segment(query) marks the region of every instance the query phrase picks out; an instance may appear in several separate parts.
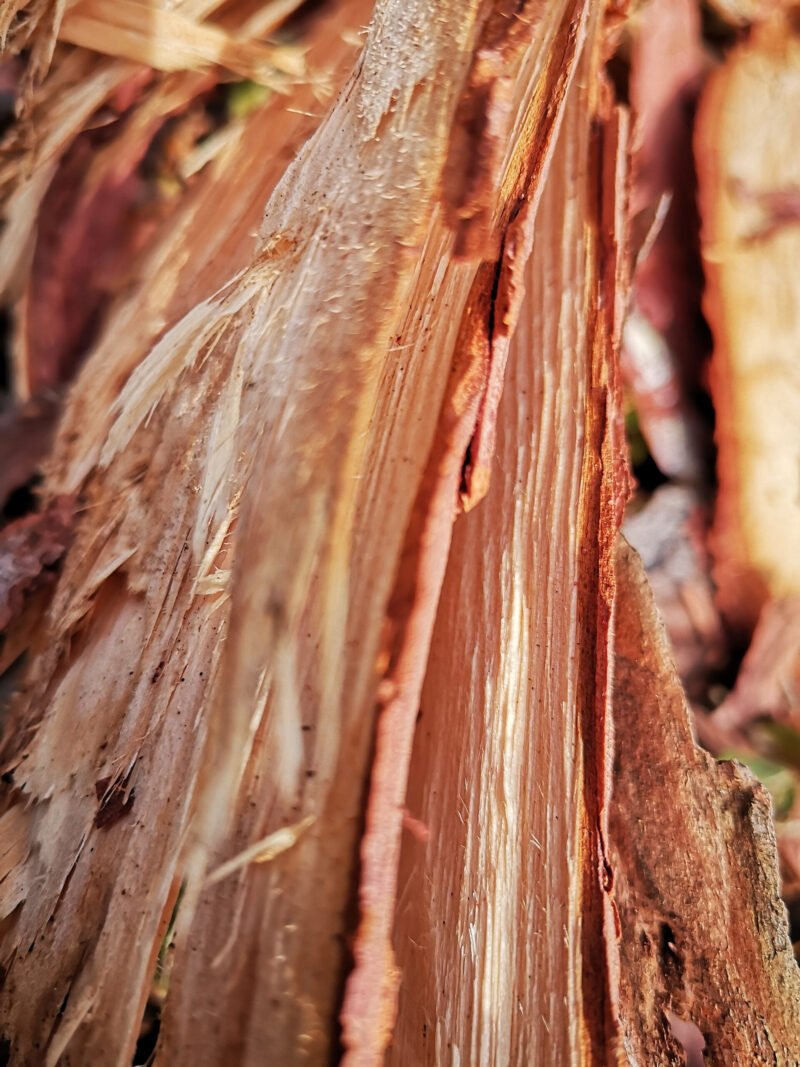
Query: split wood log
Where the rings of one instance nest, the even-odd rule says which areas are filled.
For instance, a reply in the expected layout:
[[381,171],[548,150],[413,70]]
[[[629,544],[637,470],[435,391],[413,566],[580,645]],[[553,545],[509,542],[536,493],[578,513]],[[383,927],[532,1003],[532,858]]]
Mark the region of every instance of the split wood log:
[[[707,1048],[788,1064],[797,1040],[798,980],[776,884],[774,850],[763,793],[736,767],[716,768],[692,746],[684,703],[636,563],[613,550],[627,488],[615,359],[626,302],[627,124],[601,74],[618,4],[495,0],[380,0],[351,77],[352,44],[340,32],[367,16],[368,0],[350,0],[321,19],[313,47],[329,48],[340,96],[321,125],[311,112],[314,86],[298,87],[291,114],[274,103],[249,121],[164,227],[147,258],[153,276],[119,301],[70,395],[47,476],[45,498],[77,501],[76,527],[54,598],[32,641],[30,665],[4,740],[0,847],[0,1057],[15,1065],[129,1065],[166,930],[177,940],[155,1064],[329,1063],[342,1043],[348,1067],[382,1063],[389,1063],[682,1062],[689,1025],[701,1025]],[[709,886],[674,860],[673,842],[687,840],[692,861],[718,850]],[[249,232],[270,197],[255,255]],[[617,758],[611,795],[612,718]],[[400,836],[404,822],[428,843]]]
[[606,1062],[613,994],[604,938],[614,947],[613,916],[607,892],[605,817],[608,682],[614,539],[627,489],[615,367],[625,294],[626,124],[601,88],[602,28],[596,17],[571,93],[534,230],[533,251],[525,271],[526,297],[511,345],[489,493],[484,503],[457,522],[425,680],[409,781],[407,808],[428,829],[427,841],[405,835],[394,937],[402,981],[392,1064],[525,1064]]
[[[25,830],[4,884],[6,974],[0,1004],[11,1049],[20,1062],[129,1063],[163,929],[184,878],[183,926],[164,1026],[162,1062],[257,1061],[268,1046],[279,1063],[325,1055],[332,1041],[357,859],[359,821],[379,696],[382,724],[396,719],[410,738],[449,533],[459,496],[481,495],[507,340],[521,299],[518,282],[539,187],[586,27],[587,3],[530,4],[511,18],[504,5],[388,2],[378,6],[363,56],[336,107],[284,177],[267,207],[261,251],[251,266],[177,325],[136,369],[113,367],[87,388],[93,360],[72,394],[48,483],[49,492],[80,494],[82,514],[7,743],[9,827]],[[402,752],[395,779],[370,816],[361,874],[365,930],[353,988],[370,999],[344,1034],[354,1055],[375,1059],[394,1008],[388,947],[404,778]],[[204,871],[287,826],[297,828],[297,845],[266,866],[247,866],[201,894]],[[208,966],[226,967],[231,1010],[221,1024],[206,1007]],[[484,430],[462,480],[462,465],[483,404]]]

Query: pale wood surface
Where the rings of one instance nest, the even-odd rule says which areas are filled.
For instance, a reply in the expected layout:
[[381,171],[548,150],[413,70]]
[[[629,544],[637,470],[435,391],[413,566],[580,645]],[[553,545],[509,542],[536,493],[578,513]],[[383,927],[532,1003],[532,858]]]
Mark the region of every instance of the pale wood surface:
[[[531,5],[528,35],[511,19],[511,78],[482,96],[478,78],[475,136],[450,143],[456,107],[484,21],[502,46],[500,7],[382,3],[363,55],[329,119],[304,147],[271,198],[264,221],[262,252],[238,278],[193,310],[136,367],[137,348],[89,388],[91,362],[76,387],[59,441],[49,486],[80,492],[83,513],[18,714],[19,732],[8,753],[27,812],[28,858],[15,868],[13,883],[38,887],[8,925],[6,947],[36,945],[9,968],[2,1002],[18,1050],[47,1046],[47,1062],[128,1061],[163,926],[182,877],[188,877],[162,1055],[169,1064],[204,1057],[258,1062],[267,1046],[279,1062],[326,1056],[334,1031],[369,755],[387,607],[409,519],[447,397],[462,439],[433,507],[439,521],[453,522],[460,469],[486,376],[487,351],[473,344],[451,378],[451,359],[482,252],[495,250],[516,202],[537,182],[582,31],[585,4]],[[449,153],[477,159],[484,145],[478,192],[495,204],[489,222],[459,196],[457,211],[471,252],[457,261],[439,203],[439,176]],[[266,834],[310,816],[315,820],[289,852],[209,890],[218,907],[193,909],[206,863],[227,860]],[[378,1015],[392,1007],[381,989],[355,1045],[384,1041]],[[403,707],[414,705],[426,653],[420,647],[410,683],[401,687]],[[469,316],[466,334],[487,333],[492,307],[487,300]],[[387,940],[393,896],[391,883],[379,902],[378,937]],[[396,805],[383,832],[390,851],[400,831]],[[175,275],[169,300],[179,304],[182,278]],[[208,985],[208,969],[216,960],[221,985]],[[220,988],[231,1006],[219,1022]],[[425,608],[431,621],[436,579]]]
[[603,484],[613,493],[616,473],[603,459],[593,423],[600,409],[614,413],[613,391],[600,401],[602,368],[613,362],[614,275],[599,232],[610,221],[596,195],[615,201],[614,167],[602,169],[596,90],[601,27],[595,20],[573,85],[534,228],[533,250],[524,273],[526,296],[511,344],[489,492],[484,502],[457,522],[423,690],[406,806],[431,834],[427,841],[405,833],[394,938],[401,977],[399,1018],[388,1061],[393,1064],[509,1064],[601,1062],[603,1020],[592,1016],[609,980],[605,968],[585,974],[584,936],[603,957],[603,924],[584,931],[586,901],[582,870],[598,847],[598,814],[603,799],[585,795],[587,760],[594,783],[603,781],[603,731],[589,728],[595,710],[604,721],[603,674],[595,681],[594,645],[610,641],[609,618],[596,617],[597,633],[587,641],[592,592],[607,549],[598,537],[596,501]]
[[797,491],[800,456],[800,363],[798,359],[800,287],[796,265],[800,256],[800,158],[794,147],[800,138],[800,39],[791,18],[777,15],[754,29],[748,41],[736,48],[710,80],[701,99],[695,138],[699,184],[703,253],[707,284],[704,305],[714,336],[711,383],[716,415],[719,491],[716,530],[717,581],[723,608],[733,624],[751,630],[764,597],[796,595],[800,590],[800,496]]

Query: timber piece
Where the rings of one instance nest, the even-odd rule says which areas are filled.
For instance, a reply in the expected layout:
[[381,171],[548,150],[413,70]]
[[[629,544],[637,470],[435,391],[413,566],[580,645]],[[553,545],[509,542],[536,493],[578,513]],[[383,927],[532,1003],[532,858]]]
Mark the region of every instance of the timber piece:
[[390,1065],[606,1062],[613,1008],[603,931],[613,920],[603,887],[607,669],[612,587],[610,550],[626,491],[614,369],[621,317],[626,126],[601,90],[597,68],[603,26],[593,16],[533,228],[533,250],[522,277],[526,293],[511,345],[488,496],[456,524],[422,695],[406,800],[411,824],[426,831],[404,834],[393,939],[401,976],[397,1027],[388,1058]]
[[623,528],[625,537],[641,556],[661,615],[665,622],[678,672],[689,699],[695,701],[707,700],[709,688],[730,657],[727,636],[716,603],[716,590],[711,579],[711,560],[707,545],[707,534],[710,518],[708,505],[696,487],[668,483],[659,487],[639,509],[627,514]]
[[[401,596],[389,627],[384,622],[405,541],[411,572],[417,547],[405,535],[417,499],[419,531],[433,514],[446,533],[456,509],[463,453],[475,424],[497,330],[498,356],[513,325],[515,299],[495,316],[488,283],[510,268],[503,235],[536,192],[583,36],[586,3],[529,4],[526,35],[510,37],[508,82],[475,113],[475,151],[491,161],[484,178],[496,192],[492,226],[461,213],[471,255],[457,259],[438,196],[457,105],[483,26],[501,6],[384,2],[379,5],[361,60],[327,120],[300,153],[269,200],[259,253],[247,268],[178,323],[138,366],[136,346],[96,384],[89,365],[73,389],[47,487],[71,485],[81,492],[84,510],[7,739],[5,832],[14,837],[2,951],[6,971],[0,1006],[5,1037],[20,1062],[128,1064],[162,935],[182,879],[189,881],[178,917],[178,945],[158,1060],[165,1063],[262,1062],[265,1048],[281,1063],[327,1058],[336,1034],[335,1016],[346,959],[344,945],[380,674],[396,662],[413,604]],[[380,1055],[393,997],[382,981],[350,1047],[368,1063]],[[403,717],[413,720],[426,650],[424,612],[416,662],[407,678],[389,677]],[[458,430],[441,484],[427,474],[443,411]],[[403,813],[392,801],[372,838],[395,850]],[[267,864],[247,862],[276,831],[296,843]],[[375,927],[379,945],[388,938],[394,878],[392,864]],[[472,342],[451,362],[473,286],[481,295],[463,326]],[[208,863],[233,873],[202,889]],[[404,755],[400,752],[391,791],[404,790]],[[441,548],[424,607],[431,620]]]
[[709,81],[700,102],[695,141],[702,226],[702,249],[707,282],[704,306],[714,337],[710,384],[716,412],[719,490],[714,536],[715,574],[722,612],[737,630],[751,633],[766,598],[792,596],[800,592],[800,498],[797,493],[800,411],[800,324],[796,312],[800,299],[800,281],[796,268],[800,252],[800,159],[794,147],[800,137],[800,40],[790,16],[778,16],[754,27],[747,41],[734,49]]
[[145,95],[128,116],[108,129],[80,134],[61,158],[42,201],[36,207],[34,246],[26,276],[15,276],[14,285],[22,290],[15,305],[16,315],[13,358],[16,393],[36,397],[73,379],[77,367],[92,346],[114,292],[124,291],[135,278],[141,254],[162,218],[177,211],[179,198],[162,196],[142,172],[142,163],[154,143],[154,138],[169,118],[194,106],[193,117],[199,118],[198,95],[211,89],[212,81],[192,75],[172,78],[171,82]]
[[726,730],[740,730],[760,720],[770,720],[778,724],[783,723],[800,732],[800,598],[770,601],[762,611],[751,643],[743,660],[733,689],[713,715],[714,723]]
[[800,1047],[800,977],[793,955],[785,907],[780,897],[771,806],[767,792],[745,768],[731,760],[719,764],[693,743],[685,697],[674,669],[668,639],[656,609],[640,559],[621,538],[617,556],[617,590],[613,703],[615,751],[610,831],[615,900],[620,922],[620,993],[621,1045],[631,1062],[684,1064],[687,1035],[701,1033],[706,1063],[795,1065]]
[[725,20],[737,27],[741,27],[764,20],[777,12],[784,11],[793,7],[793,0],[710,0],[711,7]]

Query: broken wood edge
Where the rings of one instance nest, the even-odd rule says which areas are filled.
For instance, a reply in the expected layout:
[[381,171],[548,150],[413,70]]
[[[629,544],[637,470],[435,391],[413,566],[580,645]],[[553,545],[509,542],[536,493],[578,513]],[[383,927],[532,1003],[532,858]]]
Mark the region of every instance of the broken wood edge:
[[[510,216],[509,227],[518,221],[519,230],[500,244],[509,254],[496,265],[483,263],[472,291],[481,296],[464,322],[464,366],[454,368],[436,438],[408,531],[390,614],[400,635],[382,691],[388,695],[379,719],[360,878],[361,923],[354,949],[355,967],[348,980],[341,1015],[347,1067],[377,1063],[390,1038],[396,1007],[397,973],[390,941],[405,787],[422,680],[458,502],[465,511],[476,500],[464,485],[463,471],[487,395],[496,305],[505,307],[502,322],[503,349],[495,370],[495,391],[488,404],[483,447],[490,457],[494,432],[489,427],[497,412],[508,341],[521,305],[520,277],[533,242],[533,228],[540,187],[535,186],[533,209]],[[628,114],[612,107],[609,91],[602,94],[604,118],[597,126],[598,231],[603,251],[599,273],[598,316],[590,393],[603,393],[600,415],[589,433],[596,450],[588,449],[584,480],[602,482],[602,489],[589,505],[585,520],[598,534],[601,563],[599,583],[583,590],[593,624],[609,630],[613,601],[613,543],[621,524],[629,483],[625,455],[621,397],[616,362],[625,304],[627,262]],[[582,905],[588,915],[585,931],[583,1044],[589,1054],[603,1055],[609,1028],[614,1029],[612,984],[608,979],[614,964],[597,932],[615,921],[608,896],[609,879],[604,840],[609,756],[607,751],[609,671],[607,650],[603,641],[584,649],[582,713],[586,759],[591,771],[583,779],[588,812]],[[552,147],[554,123],[544,138],[546,161],[532,173],[542,177]],[[557,78],[559,110],[570,78]],[[569,50],[572,73],[580,49]],[[597,975],[605,975],[602,994],[597,992]],[[476,487],[482,497],[489,483],[485,480]],[[460,484],[452,481],[457,470],[461,472]],[[599,908],[599,927],[593,916]]]

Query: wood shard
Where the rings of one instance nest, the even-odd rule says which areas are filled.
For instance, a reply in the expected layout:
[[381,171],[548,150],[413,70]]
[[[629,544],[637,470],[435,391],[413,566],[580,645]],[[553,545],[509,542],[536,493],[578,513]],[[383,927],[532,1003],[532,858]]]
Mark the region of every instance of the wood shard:
[[[497,418],[497,442],[486,500],[456,523],[423,692],[410,769],[407,803],[431,831],[426,843],[407,835],[403,844],[393,941],[400,971],[399,1009],[390,1064],[571,1062],[590,1050],[603,1061],[609,976],[603,950],[604,907],[601,889],[605,719],[603,658],[611,630],[597,574],[612,564],[598,526],[613,531],[620,515],[615,449],[602,450],[609,423],[595,422],[593,401],[601,394],[611,422],[617,401],[612,383],[603,377],[618,333],[616,241],[625,246],[618,212],[626,210],[616,168],[628,146],[606,101],[595,97],[600,27],[592,16],[533,226],[533,253],[520,273],[525,295],[509,349],[508,375]],[[580,644],[580,633],[597,633],[597,643]],[[546,299],[553,287],[562,297],[554,307]],[[583,864],[590,873],[585,884],[575,873]],[[558,436],[569,425],[570,439]]]
[[635,122],[631,206],[635,226],[657,219],[638,256],[632,290],[632,307],[625,324],[620,367],[648,448],[660,471],[672,479],[698,481],[705,475],[706,435],[689,397],[697,387],[707,344],[704,333],[698,327],[703,280],[699,252],[699,234],[692,143],[694,109],[707,63],[701,44],[699,8],[695,0],[651,0],[639,10],[631,47],[630,96]]
[[761,612],[751,644],[743,660],[733,689],[712,715],[715,724],[729,730],[738,730],[761,719],[787,724],[800,731],[800,597],[791,599],[770,601]]

